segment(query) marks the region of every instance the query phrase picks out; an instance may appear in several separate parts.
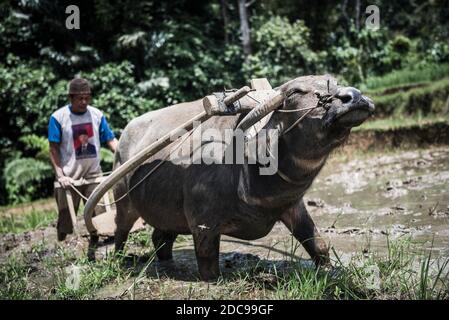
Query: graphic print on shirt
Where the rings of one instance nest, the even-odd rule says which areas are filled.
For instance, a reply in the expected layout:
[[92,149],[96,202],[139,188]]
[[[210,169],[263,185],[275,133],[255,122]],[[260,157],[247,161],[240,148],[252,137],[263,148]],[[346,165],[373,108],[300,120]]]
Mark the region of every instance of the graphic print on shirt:
[[77,160],[91,158],[97,158],[97,153],[96,148],[94,144],[89,143],[89,139],[94,136],[92,123],[85,123],[83,124],[72,125],[72,129],[74,146],[76,158]]

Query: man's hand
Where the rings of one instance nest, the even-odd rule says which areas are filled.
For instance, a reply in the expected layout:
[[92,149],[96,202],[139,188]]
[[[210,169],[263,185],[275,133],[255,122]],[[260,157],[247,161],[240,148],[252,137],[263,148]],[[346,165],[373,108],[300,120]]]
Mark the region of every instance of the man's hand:
[[113,153],[114,152],[115,152],[118,146],[118,140],[115,138],[107,142],[107,144]]
[[58,178],[58,182],[61,184],[62,188],[66,189],[70,188],[70,187],[74,182],[75,181],[71,178],[66,176],[62,176]]

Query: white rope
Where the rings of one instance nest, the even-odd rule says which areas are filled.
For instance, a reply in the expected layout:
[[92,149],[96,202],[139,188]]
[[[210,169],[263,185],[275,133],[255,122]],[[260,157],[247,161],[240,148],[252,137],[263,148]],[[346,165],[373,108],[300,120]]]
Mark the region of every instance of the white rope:
[[301,121],[314,109],[318,107],[319,106],[315,107],[314,107],[310,109],[303,115],[297,120],[286,130],[282,132],[282,135],[284,135],[291,131],[297,124]]
[[295,109],[281,109],[275,110],[275,112],[284,113],[291,113],[310,110],[317,108],[316,106],[314,107],[305,108]]

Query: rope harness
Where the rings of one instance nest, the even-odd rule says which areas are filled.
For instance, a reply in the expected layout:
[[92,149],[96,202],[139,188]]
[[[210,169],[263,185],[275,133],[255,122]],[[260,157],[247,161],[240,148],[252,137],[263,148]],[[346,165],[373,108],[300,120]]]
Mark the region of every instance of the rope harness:
[[[307,111],[302,115],[289,127],[281,132],[280,136],[285,135],[292,130],[309,114],[315,109],[322,108],[326,110],[326,113],[330,109],[332,102],[335,98],[335,94],[330,94],[329,89],[329,81],[328,84],[328,92],[324,94],[315,91],[315,95],[319,98],[316,106],[312,107],[288,110],[284,109],[279,109],[275,112],[284,113],[294,113],[298,112]],[[302,186],[300,182],[295,181],[289,177],[278,168],[276,172],[281,179],[288,183],[293,185]],[[270,140],[267,145],[267,151],[271,159],[275,159],[275,158],[270,149],[270,144],[271,146]],[[271,137],[268,135],[268,140]],[[285,99],[284,101],[284,108],[285,106]]]

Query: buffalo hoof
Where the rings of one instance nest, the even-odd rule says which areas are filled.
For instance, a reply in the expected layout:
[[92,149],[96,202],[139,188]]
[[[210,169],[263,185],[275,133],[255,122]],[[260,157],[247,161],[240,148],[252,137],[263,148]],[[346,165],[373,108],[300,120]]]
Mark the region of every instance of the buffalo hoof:
[[218,262],[216,259],[204,258],[197,258],[199,271],[201,280],[207,282],[216,282],[220,274]]
[[314,258],[314,262],[317,268],[331,268],[332,266],[330,260],[329,254],[327,253],[325,254],[318,255]]

